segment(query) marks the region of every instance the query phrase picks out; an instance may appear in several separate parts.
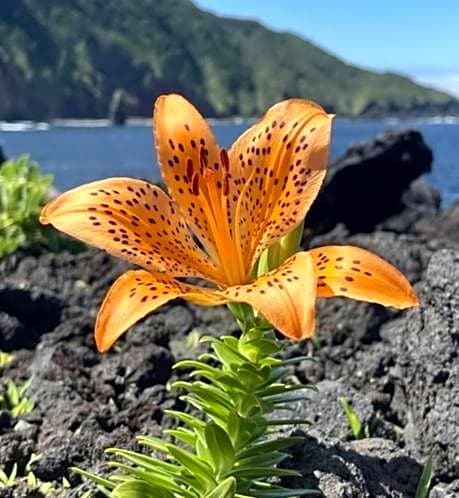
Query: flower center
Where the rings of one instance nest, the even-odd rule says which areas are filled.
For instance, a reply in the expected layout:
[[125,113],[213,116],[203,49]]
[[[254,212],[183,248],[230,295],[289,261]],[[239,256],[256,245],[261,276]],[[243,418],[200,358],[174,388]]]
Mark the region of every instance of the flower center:
[[192,186],[192,191],[199,201],[201,209],[206,217],[216,249],[217,254],[210,254],[218,265],[228,285],[232,285],[246,283],[249,277],[246,273],[240,247],[234,237],[231,222],[230,204],[228,199],[230,174],[229,169],[229,159],[226,149],[220,149],[220,162],[210,166],[207,159],[208,151],[204,146],[200,148],[200,161],[199,170],[195,170],[192,160],[187,161],[186,174]]

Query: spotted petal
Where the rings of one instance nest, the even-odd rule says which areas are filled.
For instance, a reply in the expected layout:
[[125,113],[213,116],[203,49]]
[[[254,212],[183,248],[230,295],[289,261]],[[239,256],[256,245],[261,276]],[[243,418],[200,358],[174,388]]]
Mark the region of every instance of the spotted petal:
[[107,351],[120,336],[129,328],[142,318],[162,305],[171,300],[179,297],[204,306],[215,305],[227,302],[222,296],[209,290],[185,284],[159,273],[137,270],[127,272],[117,279],[106,296],[98,314],[95,329],[96,344],[100,352]]
[[166,271],[172,276],[193,276],[204,277],[219,283],[220,279],[217,269],[204,253],[196,246],[183,219],[179,213],[175,204],[165,193],[155,186],[143,181],[127,178],[113,178],[87,184],[64,193],[46,205],[41,214],[40,222],[50,223],[63,232],[149,270]]
[[[217,251],[215,240],[217,233],[209,212],[203,208],[202,204],[204,200],[199,184],[203,177],[205,168],[215,170],[219,175],[223,173],[221,163],[220,151],[213,134],[205,120],[192,104],[180,95],[172,94],[159,97],[156,101],[154,109],[153,124],[158,160],[162,175],[170,194],[176,201],[181,211],[208,251],[216,258]],[[225,223],[226,219],[219,219],[219,223]]]
[[262,119],[241,136],[230,149],[229,154],[232,176],[230,185],[231,209],[237,213],[234,218],[243,254],[248,256],[248,264],[253,265],[262,250],[290,231],[303,220],[323,181],[329,150],[332,116],[326,114],[321,107],[311,102],[297,99],[292,99],[280,103],[269,109]]
[[309,251],[314,262],[317,276],[317,295],[321,297],[344,296],[359,300],[377,303],[386,306],[391,306],[400,309],[416,306],[419,302],[414,290],[402,273],[389,263],[367,250],[351,246],[324,246]]
[[303,252],[293,255],[288,259],[276,270],[261,276],[252,284],[231,287],[222,292],[224,296],[235,302],[248,303],[261,313],[273,326],[286,336],[292,339],[298,340],[310,337],[314,334],[316,285],[315,271],[313,261],[309,253]]

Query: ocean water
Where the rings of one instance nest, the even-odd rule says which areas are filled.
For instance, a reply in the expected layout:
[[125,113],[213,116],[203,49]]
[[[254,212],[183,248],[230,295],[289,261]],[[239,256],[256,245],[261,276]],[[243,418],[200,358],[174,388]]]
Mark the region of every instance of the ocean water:
[[[60,191],[94,180],[115,176],[128,176],[145,178],[154,182],[159,179],[150,125],[144,124],[131,125],[123,127],[114,127],[104,122],[96,123],[91,122],[51,126],[44,124],[0,125],[0,144],[8,158],[27,153],[40,164],[43,172],[54,174],[54,186]],[[343,153],[351,144],[374,137],[377,133],[390,128],[415,128],[421,131],[427,144],[433,149],[434,157],[433,171],[426,178],[441,191],[444,208],[459,198],[459,119],[443,120],[439,119],[395,121],[387,120],[369,120],[347,121],[337,119],[334,124],[331,154],[333,160]],[[211,124],[220,144],[227,147],[250,125],[246,122],[228,122],[222,121]]]

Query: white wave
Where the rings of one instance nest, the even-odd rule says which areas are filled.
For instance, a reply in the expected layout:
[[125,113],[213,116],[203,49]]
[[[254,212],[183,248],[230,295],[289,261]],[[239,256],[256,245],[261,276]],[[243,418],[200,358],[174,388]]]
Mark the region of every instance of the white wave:
[[8,122],[4,121],[0,121],[0,131],[11,132],[36,131],[45,131],[49,129],[50,125],[45,122],[22,121]]

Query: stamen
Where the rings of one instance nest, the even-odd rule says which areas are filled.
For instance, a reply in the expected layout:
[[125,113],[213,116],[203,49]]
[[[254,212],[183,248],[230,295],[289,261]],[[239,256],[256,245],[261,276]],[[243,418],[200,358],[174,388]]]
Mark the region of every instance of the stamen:
[[200,168],[201,174],[204,174],[204,171],[207,166],[208,163],[206,153],[204,147],[202,147],[201,146],[199,155],[200,163]]
[[216,176],[214,171],[209,168],[205,167],[203,173],[202,172],[202,177],[205,183],[209,186],[214,181],[215,177]]

